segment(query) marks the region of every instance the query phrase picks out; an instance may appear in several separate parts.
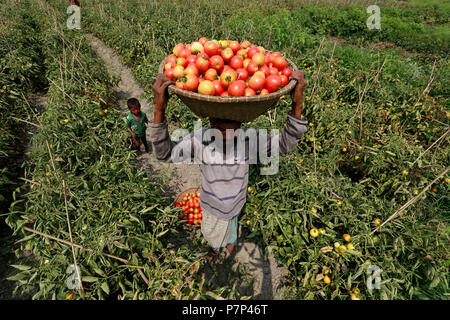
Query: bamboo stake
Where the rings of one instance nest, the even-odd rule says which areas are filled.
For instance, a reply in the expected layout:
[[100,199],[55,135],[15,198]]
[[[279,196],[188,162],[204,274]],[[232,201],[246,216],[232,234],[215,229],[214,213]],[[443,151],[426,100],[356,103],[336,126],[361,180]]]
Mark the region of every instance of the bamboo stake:
[[438,180],[447,173],[450,169],[450,167],[449,167],[441,173],[417,195],[411,199],[406,203],[379,226],[373,230],[370,234],[371,235],[377,231],[384,225],[399,215],[405,210],[413,203],[424,193]]
[[40,125],[38,125],[34,123],[18,118],[17,118],[13,116],[11,116],[12,119],[26,123],[30,125],[32,125],[38,128],[40,128]]
[[71,246],[76,247],[82,250],[88,251],[93,253],[109,257],[110,258],[120,261],[126,264],[129,264],[128,260],[123,259],[110,254],[109,254],[99,251],[86,247],[80,245],[63,239],[58,238],[54,236],[41,232],[25,226],[20,227],[25,230],[39,235]]
[[412,165],[414,165],[422,156],[438,142],[446,136],[450,131],[450,129],[449,129],[439,138],[423,152],[419,155],[417,159],[414,161]]

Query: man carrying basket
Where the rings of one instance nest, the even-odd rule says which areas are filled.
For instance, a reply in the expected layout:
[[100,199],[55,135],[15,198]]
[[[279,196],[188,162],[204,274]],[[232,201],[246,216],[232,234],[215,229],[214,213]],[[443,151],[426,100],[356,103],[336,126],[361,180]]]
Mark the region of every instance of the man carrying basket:
[[[244,159],[235,156],[234,162],[228,160],[224,162],[210,161],[219,154],[225,155],[227,147],[234,149],[236,138],[250,129],[243,127],[241,122],[224,119],[218,119],[210,118],[210,128],[202,128],[199,136],[196,131],[176,142],[170,140],[167,122],[165,118],[165,112],[169,98],[167,87],[173,83],[166,75],[159,74],[152,88],[155,97],[154,120],[149,123],[150,135],[155,156],[158,160],[166,162],[180,162],[195,158],[200,165],[202,183],[200,197],[200,205],[202,209],[203,217],[201,228],[202,234],[211,246],[210,255],[213,259],[218,259],[220,249],[226,248],[229,254],[233,251],[237,243],[238,224],[237,220],[240,212],[246,202],[248,182],[249,162],[248,153]],[[290,94],[293,102],[292,109],[287,118],[286,125],[278,136],[269,134],[265,139],[258,136],[263,142],[257,144],[258,152],[263,151],[270,153],[279,152],[283,154],[293,151],[295,147],[307,129],[307,121],[301,116],[303,105],[303,91],[306,84],[303,71],[297,70],[292,73],[291,78],[296,80],[297,84]],[[219,148],[214,148],[215,143],[211,140],[205,142],[204,133],[209,130],[216,130],[217,134],[223,138]],[[275,148],[272,139],[277,139],[278,143]],[[216,155],[211,157],[211,151]],[[185,152],[191,148],[192,152]]]

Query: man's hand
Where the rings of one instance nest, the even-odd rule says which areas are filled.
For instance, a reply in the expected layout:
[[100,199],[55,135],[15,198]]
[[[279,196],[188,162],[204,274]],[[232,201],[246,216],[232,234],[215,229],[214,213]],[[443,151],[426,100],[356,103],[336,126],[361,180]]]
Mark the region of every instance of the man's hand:
[[154,119],[155,124],[164,122],[164,115],[167,105],[169,99],[169,95],[167,89],[170,84],[173,84],[173,81],[164,74],[158,74],[155,82],[152,88],[155,100]]
[[304,87],[306,86],[306,82],[304,78],[304,71],[302,70],[294,70],[290,78],[294,79],[298,82],[297,83],[295,87],[292,91],[291,93],[291,97],[293,104],[291,113],[296,116],[300,118],[303,106],[303,97]]

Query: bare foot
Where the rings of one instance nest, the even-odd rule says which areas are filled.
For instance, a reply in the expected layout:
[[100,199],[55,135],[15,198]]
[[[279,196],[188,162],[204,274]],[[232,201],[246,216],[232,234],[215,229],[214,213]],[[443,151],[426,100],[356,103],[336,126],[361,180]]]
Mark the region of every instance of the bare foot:
[[210,248],[208,253],[206,257],[206,258],[208,261],[209,262],[217,262],[219,260],[220,256],[220,254],[215,251],[211,248]]
[[235,247],[235,245],[230,243],[226,245],[226,247],[228,251],[228,252],[230,255],[233,251]]

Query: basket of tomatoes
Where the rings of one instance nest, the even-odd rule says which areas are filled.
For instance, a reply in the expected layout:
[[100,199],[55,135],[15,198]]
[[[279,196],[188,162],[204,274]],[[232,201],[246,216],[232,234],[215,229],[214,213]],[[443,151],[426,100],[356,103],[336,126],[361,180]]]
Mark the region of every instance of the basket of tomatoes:
[[210,40],[202,38],[197,41],[186,45],[179,43],[173,49],[173,53],[164,59],[159,66],[159,73],[163,73],[176,83],[168,87],[169,91],[175,93],[197,116],[233,120],[243,122],[252,121],[275,105],[282,96],[289,94],[296,84],[296,80],[289,78],[293,71],[297,69],[293,62],[286,58],[279,52],[271,52],[260,46],[255,46],[246,40],[242,42],[226,40]]
[[200,187],[191,187],[179,193],[175,200],[175,208],[179,207],[182,211],[178,216],[180,219],[187,220],[188,224],[197,226],[201,225],[202,219],[202,210],[200,206]]

